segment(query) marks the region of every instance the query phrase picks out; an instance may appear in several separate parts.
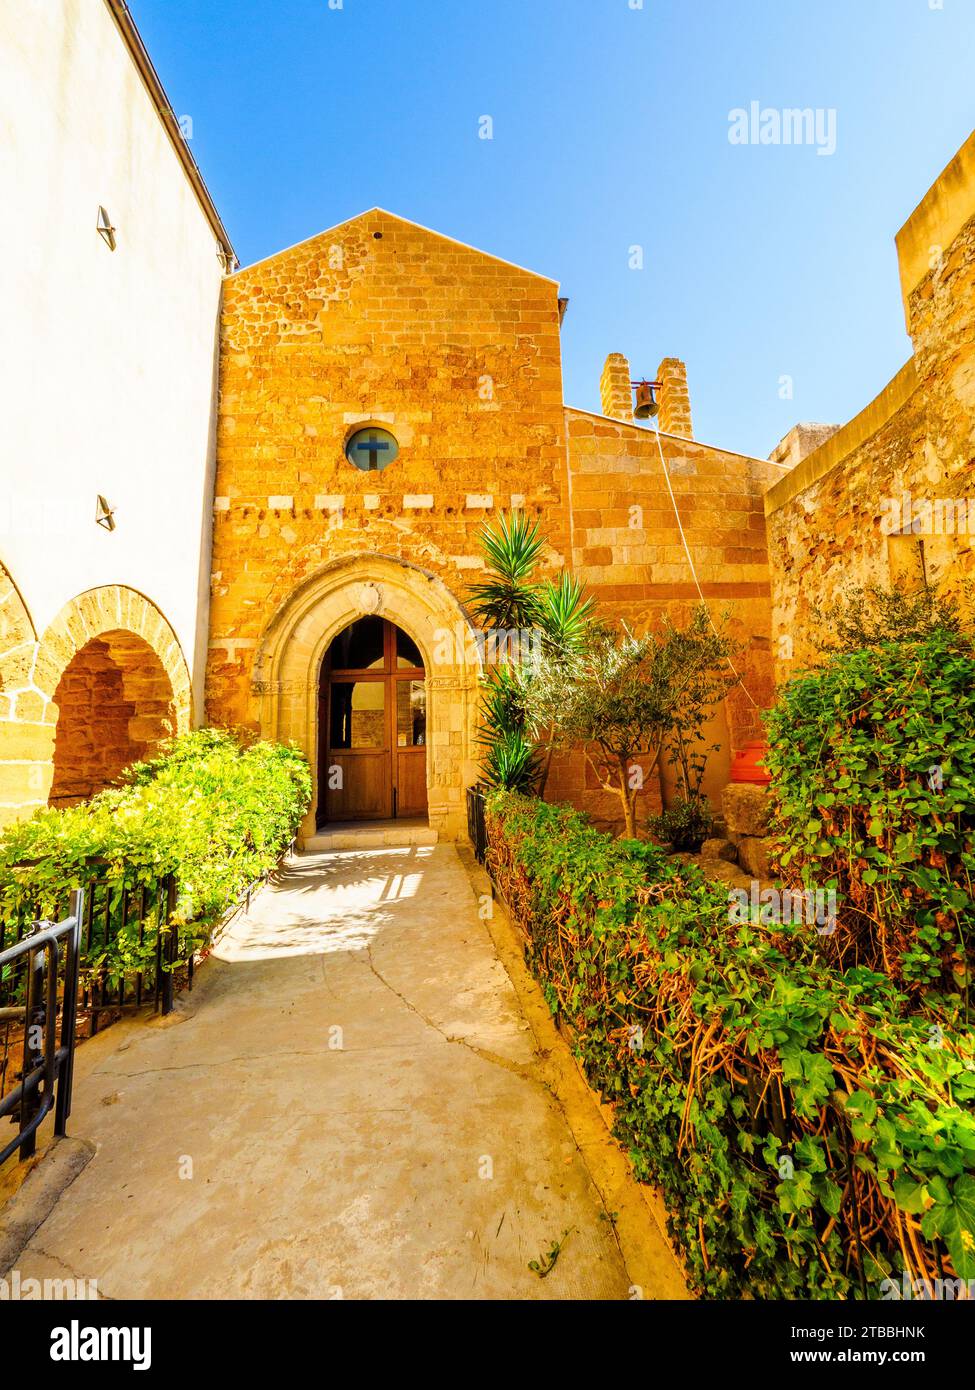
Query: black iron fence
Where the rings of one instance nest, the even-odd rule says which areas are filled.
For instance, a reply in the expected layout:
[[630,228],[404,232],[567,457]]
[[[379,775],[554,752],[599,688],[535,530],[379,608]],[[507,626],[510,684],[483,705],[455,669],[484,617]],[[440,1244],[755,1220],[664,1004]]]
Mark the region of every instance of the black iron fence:
[[193,984],[194,950],[180,951],[180,931],[173,921],[177,895],[176,876],[167,874],[134,888],[122,886],[118,880],[96,874],[87,881],[85,914],[81,932],[82,986],[81,1009],[90,1021],[90,1034],[95,1035],[107,1014],[113,1019],[125,1010],[138,1009],[149,1003],[166,1015],[173,1009],[177,966],[182,964],[190,989]]
[[4,1084],[12,1063],[17,1084],[0,1090],[0,1119],[8,1117],[17,1128],[16,1135],[0,1147],[0,1165],[19,1147],[21,1161],[35,1153],[37,1130],[53,1108],[55,1112],[55,1135],[64,1136],[70,1110],[79,987],[80,943],[84,906],[84,890],[75,890],[70,894],[69,915],[56,924],[41,921],[30,924],[16,942],[0,951],[0,1017],[5,1033],[2,1064]]
[[[103,860],[89,861],[81,884],[83,905],[79,925],[77,990],[74,1025],[81,1036],[92,1036],[127,1011],[151,1005],[166,1015],[173,1009],[177,980],[192,987],[194,964],[193,940],[174,923],[177,892],[175,876],[167,873],[133,888],[117,877]],[[11,949],[32,936],[36,921],[44,915],[58,917],[70,910],[71,890],[57,890],[53,896],[31,882],[30,872],[36,865],[24,863],[25,888],[0,923],[0,949]],[[9,1091],[20,1040],[14,1012],[23,1006],[23,981],[15,972],[0,979],[0,1099]]]
[[467,809],[468,833],[477,862],[483,865],[485,862],[488,844],[485,816],[485,802],[484,789],[479,783],[467,788]]
[[[150,1006],[166,1015],[173,1010],[177,989],[193,986],[195,950],[211,937],[198,923],[181,926],[176,922],[177,882],[174,874],[159,875],[132,887],[133,867],[124,866],[122,875],[104,859],[87,860],[79,889],[57,887],[36,871],[45,869],[43,860],[20,863],[11,870],[14,880],[21,876],[23,889],[6,893],[0,933],[0,1119],[7,1116],[21,1125],[21,1134],[0,1151],[0,1164],[20,1145],[23,1158],[32,1154],[35,1130],[51,1106],[45,1101],[59,1075],[67,1075],[59,1090],[69,1097],[74,1042],[93,1035],[128,1011]],[[52,986],[61,957],[55,956],[55,974],[47,957],[36,964],[53,931],[61,938],[72,924],[74,933],[65,949],[61,986]],[[62,1041],[52,1060],[34,1046],[41,1034],[30,1031],[40,1025],[44,1038],[60,1024]],[[223,925],[239,910],[249,910],[252,893],[266,881],[264,877],[247,886],[224,916]],[[54,929],[39,919],[66,914],[68,918]],[[295,845],[293,839],[279,861],[283,863]],[[67,1108],[57,1117],[60,1126],[67,1117]]]

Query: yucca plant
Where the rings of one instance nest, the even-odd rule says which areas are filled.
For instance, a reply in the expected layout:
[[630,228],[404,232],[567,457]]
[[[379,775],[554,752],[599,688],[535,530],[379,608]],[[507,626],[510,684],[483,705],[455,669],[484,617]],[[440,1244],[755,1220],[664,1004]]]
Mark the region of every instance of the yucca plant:
[[517,792],[527,795],[537,795],[539,778],[542,770],[541,759],[536,748],[520,732],[508,732],[489,744],[483,767],[483,780],[489,788]]
[[489,578],[470,587],[470,605],[475,616],[485,627],[496,629],[523,629],[535,626],[539,611],[538,588],[531,581],[531,576],[544,548],[545,542],[539,531],[539,523],[530,521],[523,513],[517,512],[510,515],[501,514],[495,527],[487,524],[481,529],[480,539],[481,549],[488,566]]
[[[563,572],[556,581],[548,581],[540,587],[538,596],[539,608],[538,627],[541,633],[543,662],[550,669],[555,668],[564,673],[587,649],[600,629],[595,618],[596,598],[586,594],[584,582]],[[556,747],[556,731],[554,725],[534,724],[529,717],[528,723],[536,739],[545,748],[537,793],[543,797]]]
[[482,681],[482,699],[479,741],[488,745],[509,734],[525,734],[526,724],[520,668],[508,663],[502,663],[493,668],[490,676]]
[[596,598],[586,594],[584,582],[563,572],[556,581],[548,581],[539,588],[537,625],[542,633],[544,654],[557,660],[564,660],[582,651],[592,636]]
[[[485,777],[489,784],[543,795],[554,751],[554,728],[530,721],[526,713],[526,684],[537,666],[564,665],[580,655],[594,631],[595,598],[586,595],[584,583],[564,572],[556,579],[537,584],[531,579],[546,544],[538,525],[517,512],[481,529],[481,549],[488,567],[488,578],[470,588],[471,609],[487,630],[531,636],[529,665],[501,659],[484,678],[479,740],[487,747]],[[519,640],[515,649],[523,654],[526,644]]]

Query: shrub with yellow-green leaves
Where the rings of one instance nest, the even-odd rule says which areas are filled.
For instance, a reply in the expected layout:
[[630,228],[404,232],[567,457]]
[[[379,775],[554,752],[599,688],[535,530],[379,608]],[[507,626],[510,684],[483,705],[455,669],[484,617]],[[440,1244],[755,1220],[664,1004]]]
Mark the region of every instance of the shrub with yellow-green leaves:
[[[0,919],[7,923],[63,914],[69,889],[96,876],[108,879],[116,893],[138,891],[173,873],[178,885],[177,923],[185,940],[205,940],[211,926],[246,887],[272,870],[292,839],[310,800],[311,780],[307,762],[296,749],[277,744],[246,741],[225,730],[203,729],[175,738],[154,759],[130,767],[121,784],[71,808],[41,810],[29,820],[8,828],[0,838]],[[99,961],[112,976],[139,965],[136,941],[118,940]]]

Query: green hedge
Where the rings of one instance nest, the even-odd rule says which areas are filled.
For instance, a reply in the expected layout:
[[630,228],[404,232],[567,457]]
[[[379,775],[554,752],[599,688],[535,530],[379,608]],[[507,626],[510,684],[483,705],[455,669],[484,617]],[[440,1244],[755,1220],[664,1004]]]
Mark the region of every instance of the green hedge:
[[975,663],[969,639],[951,630],[937,629],[920,640],[891,640],[874,647],[830,655],[821,667],[788,683],[767,719],[770,747],[766,761],[772,775],[773,822],[781,842],[780,868],[789,880],[836,891],[841,906],[837,930],[827,947],[837,965],[858,959],[897,979],[918,1000],[934,992],[956,998],[967,1010],[975,951]]
[[[92,876],[91,861],[108,861],[102,872],[121,890],[152,884],[172,871],[180,888],[176,920],[200,940],[243,889],[273,868],[294,835],[311,797],[310,773],[304,758],[293,748],[262,742],[247,743],[227,731],[204,729],[172,739],[158,758],[130,767],[122,784],[72,808],[42,810],[29,820],[8,828],[0,838],[0,917],[9,922],[28,913],[50,917],[63,909],[66,889]],[[139,964],[130,958],[134,943],[119,941],[108,954],[109,975]]]
[[732,921],[726,892],[706,883],[697,870],[678,868],[651,844],[610,840],[577,812],[499,793],[488,801],[489,867],[528,941],[527,958],[554,1012],[567,1027],[589,1080],[615,1108],[615,1133],[628,1150],[637,1177],[661,1188],[672,1235],[695,1289],[711,1297],[820,1298],[894,1297],[892,1279],[975,1278],[975,1038],[947,1007],[915,1015],[894,980],[862,966],[836,971],[821,956],[823,938],[806,926],[775,927]]

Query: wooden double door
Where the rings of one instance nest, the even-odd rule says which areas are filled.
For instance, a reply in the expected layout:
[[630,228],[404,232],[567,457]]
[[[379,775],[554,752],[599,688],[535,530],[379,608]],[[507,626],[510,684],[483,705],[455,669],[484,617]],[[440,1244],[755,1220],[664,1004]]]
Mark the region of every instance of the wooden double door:
[[426,816],[427,809],[426,768],[426,684],[421,655],[409,635],[380,617],[364,617],[353,623],[334,639],[323,662],[319,692],[319,823]]

